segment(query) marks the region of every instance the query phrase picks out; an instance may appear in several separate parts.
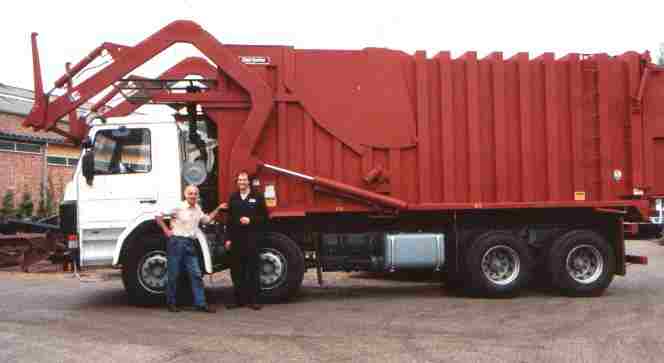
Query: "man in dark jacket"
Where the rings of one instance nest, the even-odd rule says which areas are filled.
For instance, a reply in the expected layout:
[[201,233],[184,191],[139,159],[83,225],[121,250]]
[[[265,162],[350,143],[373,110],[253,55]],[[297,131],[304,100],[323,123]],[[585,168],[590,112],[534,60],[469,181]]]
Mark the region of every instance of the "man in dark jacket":
[[258,295],[260,286],[259,275],[259,264],[258,245],[264,234],[264,227],[268,218],[266,203],[262,194],[251,190],[249,182],[249,176],[247,172],[243,171],[236,176],[238,190],[230,195],[228,203],[228,211],[226,227],[227,238],[225,244],[226,249],[231,251],[233,262],[231,267],[233,275],[237,277],[238,286],[234,286],[236,304],[228,305],[228,308],[240,307],[246,305],[255,310],[259,310],[263,307],[258,302]]

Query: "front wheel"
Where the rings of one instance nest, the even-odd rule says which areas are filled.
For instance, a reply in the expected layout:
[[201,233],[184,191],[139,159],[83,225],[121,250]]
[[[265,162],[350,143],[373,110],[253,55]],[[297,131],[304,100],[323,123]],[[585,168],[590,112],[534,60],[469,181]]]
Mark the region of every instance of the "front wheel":
[[150,235],[143,238],[130,241],[132,244],[128,252],[127,261],[123,264],[122,279],[129,298],[130,303],[137,305],[148,305],[161,304],[165,302],[165,293],[167,282],[167,263],[166,242],[165,238],[155,235]]
[[[168,282],[167,275],[167,260],[166,237],[159,235],[149,235],[132,240],[126,263],[123,265],[122,278],[124,286],[131,304],[144,306],[164,304],[166,300],[165,294]],[[186,273],[181,273],[179,278],[176,298],[178,305],[191,305],[193,298],[191,290],[191,284]]]

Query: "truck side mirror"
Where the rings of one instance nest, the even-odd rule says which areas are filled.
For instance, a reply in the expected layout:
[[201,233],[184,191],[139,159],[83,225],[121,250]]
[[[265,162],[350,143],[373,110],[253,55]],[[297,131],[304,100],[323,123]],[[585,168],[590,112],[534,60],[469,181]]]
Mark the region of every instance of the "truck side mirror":
[[92,141],[89,137],[85,137],[81,142],[81,147],[84,149],[90,149],[92,146]]
[[82,160],[82,173],[86,180],[86,183],[90,186],[92,186],[94,177],[94,152],[91,148],[84,153]]

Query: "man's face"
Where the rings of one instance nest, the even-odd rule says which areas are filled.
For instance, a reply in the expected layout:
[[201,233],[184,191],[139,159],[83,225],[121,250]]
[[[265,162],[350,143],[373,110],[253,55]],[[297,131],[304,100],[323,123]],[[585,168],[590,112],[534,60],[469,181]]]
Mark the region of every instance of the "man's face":
[[185,198],[189,205],[193,206],[196,204],[198,197],[198,190],[195,188],[187,188],[185,191]]
[[249,186],[249,179],[247,174],[243,173],[242,173],[238,175],[237,180],[237,184],[238,188],[240,191],[244,191],[248,190]]

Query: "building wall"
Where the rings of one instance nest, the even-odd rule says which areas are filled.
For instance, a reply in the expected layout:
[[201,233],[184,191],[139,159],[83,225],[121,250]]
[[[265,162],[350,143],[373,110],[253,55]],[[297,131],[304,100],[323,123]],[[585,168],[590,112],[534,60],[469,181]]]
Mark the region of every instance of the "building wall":
[[0,130],[13,132],[20,131],[25,131],[25,129],[21,126],[22,118],[18,116],[10,114],[6,114],[0,113]]
[[80,155],[80,148],[66,145],[49,144],[47,151],[48,156],[53,156],[70,158],[74,158],[78,159]]
[[[8,189],[14,190],[16,206],[21,201],[23,193],[27,191],[31,193],[34,206],[34,212],[36,213],[40,200],[44,157],[40,153],[17,152],[0,150],[0,201]],[[70,181],[74,170],[73,163],[79,157],[80,149],[72,145],[49,144],[47,150],[47,156],[59,160],[67,159],[67,165],[55,165],[51,163],[47,163],[48,180],[53,192],[55,207],[62,199],[65,184]],[[0,131],[13,132],[24,134],[33,134],[37,136],[60,137],[52,133],[35,132],[20,125],[23,119],[19,116],[0,113]]]

